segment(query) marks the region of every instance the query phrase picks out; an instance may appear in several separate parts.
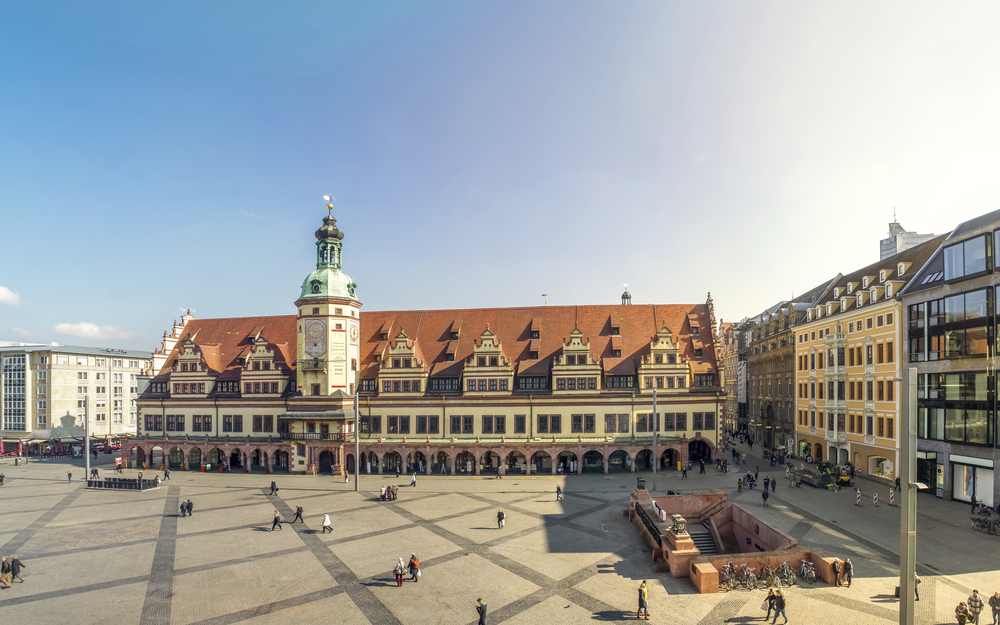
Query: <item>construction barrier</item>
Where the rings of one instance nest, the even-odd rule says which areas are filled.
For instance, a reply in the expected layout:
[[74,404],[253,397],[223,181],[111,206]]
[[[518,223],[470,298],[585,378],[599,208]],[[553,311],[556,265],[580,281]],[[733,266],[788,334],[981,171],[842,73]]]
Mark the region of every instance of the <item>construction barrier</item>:
[[857,488],[856,495],[856,505],[859,506],[861,505],[861,490]]
[[890,499],[890,506],[893,506],[894,504],[894,490],[892,489],[891,488],[889,493]]
[[873,502],[874,506],[878,507],[878,496],[876,492],[873,496]]

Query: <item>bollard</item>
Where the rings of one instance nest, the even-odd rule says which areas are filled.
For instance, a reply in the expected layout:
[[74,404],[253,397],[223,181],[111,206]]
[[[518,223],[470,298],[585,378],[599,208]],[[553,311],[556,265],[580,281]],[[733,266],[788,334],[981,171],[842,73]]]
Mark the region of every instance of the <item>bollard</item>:
[[876,508],[878,505],[878,496],[876,492],[874,495],[873,493],[873,503]]
[[890,499],[890,506],[894,506],[894,490],[890,489],[889,495]]
[[786,479],[789,475],[790,469],[786,465]]
[[861,505],[861,490],[857,488],[856,493],[856,505],[859,506]]

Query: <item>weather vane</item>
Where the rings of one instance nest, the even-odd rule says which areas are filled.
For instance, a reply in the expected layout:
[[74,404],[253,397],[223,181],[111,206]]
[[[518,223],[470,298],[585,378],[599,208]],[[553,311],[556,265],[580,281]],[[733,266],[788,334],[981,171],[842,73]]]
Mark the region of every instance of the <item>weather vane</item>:
[[323,198],[327,203],[326,208],[332,213],[334,206],[333,202],[335,201],[335,197],[331,195],[324,195]]

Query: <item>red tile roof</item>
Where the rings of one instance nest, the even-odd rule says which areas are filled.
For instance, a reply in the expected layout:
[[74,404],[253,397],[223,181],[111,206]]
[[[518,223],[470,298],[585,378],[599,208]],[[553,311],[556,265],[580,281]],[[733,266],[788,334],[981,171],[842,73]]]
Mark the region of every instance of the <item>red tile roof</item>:
[[[460,377],[465,359],[472,355],[474,346],[487,326],[497,337],[505,355],[513,360],[519,375],[548,375],[552,358],[559,354],[573,329],[579,328],[595,359],[602,360],[606,373],[634,373],[641,358],[649,353],[649,344],[658,329],[665,325],[679,344],[681,359],[689,361],[693,373],[714,372],[716,367],[709,306],[705,304],[675,304],[671,305],[619,305],[555,306],[414,311],[374,311],[361,313],[361,339],[360,372],[361,378],[375,378],[380,368],[374,355],[387,355],[387,342],[381,339],[382,333],[391,332],[390,341],[402,330],[417,346],[432,376]],[[239,368],[238,358],[249,344],[249,338],[260,332],[279,356],[293,368],[296,355],[296,316],[281,316],[192,320],[187,324],[162,373],[167,372],[185,338],[192,336],[201,349],[207,364],[213,371],[220,372]],[[695,359],[689,321],[697,322],[702,353],[701,359]],[[528,352],[538,350],[538,360],[530,360]],[[621,349],[622,358],[613,358],[613,349]],[[448,352],[455,354],[454,362],[447,362]],[[611,327],[619,328],[619,336],[612,336]],[[459,331],[459,338],[453,341],[450,334]],[[539,339],[531,339],[533,330],[539,333]]]

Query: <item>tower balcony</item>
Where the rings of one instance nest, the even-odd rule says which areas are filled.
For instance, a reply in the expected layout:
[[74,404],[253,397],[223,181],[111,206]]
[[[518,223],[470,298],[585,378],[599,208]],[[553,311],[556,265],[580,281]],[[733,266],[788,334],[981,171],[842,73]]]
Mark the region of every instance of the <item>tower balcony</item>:
[[326,371],[328,367],[327,364],[327,360],[311,359],[309,360],[302,360],[298,361],[297,365],[301,370],[312,371]]

